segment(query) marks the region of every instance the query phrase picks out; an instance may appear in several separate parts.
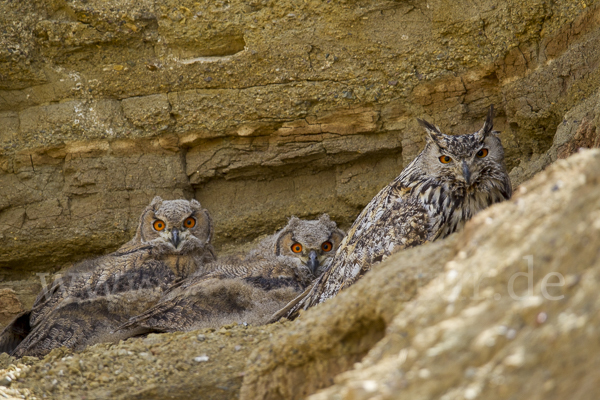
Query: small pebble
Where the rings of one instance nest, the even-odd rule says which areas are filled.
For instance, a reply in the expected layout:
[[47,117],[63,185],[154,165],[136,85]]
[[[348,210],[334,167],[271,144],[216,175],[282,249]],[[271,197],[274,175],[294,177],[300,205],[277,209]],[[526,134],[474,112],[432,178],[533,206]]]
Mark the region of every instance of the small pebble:
[[362,386],[365,391],[369,393],[374,392],[378,389],[378,385],[379,386],[377,382],[373,380],[367,380],[362,382]]
[[207,362],[209,359],[209,357],[205,355],[200,356],[196,357],[194,359],[195,362]]
[[197,336],[197,340],[200,341],[204,341],[206,340],[206,336],[202,334],[200,334]]
[[474,399],[479,395],[479,391],[477,388],[473,387],[470,387],[466,389],[464,393],[464,398],[470,400]]

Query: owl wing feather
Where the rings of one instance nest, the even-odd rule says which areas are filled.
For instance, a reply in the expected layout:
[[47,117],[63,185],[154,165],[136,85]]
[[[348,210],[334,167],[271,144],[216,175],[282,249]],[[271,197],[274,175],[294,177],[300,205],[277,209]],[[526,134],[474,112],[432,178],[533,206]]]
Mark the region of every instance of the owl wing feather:
[[139,275],[141,271],[148,268],[143,268],[137,271],[137,278],[135,271],[146,262],[149,256],[149,250],[146,246],[124,253],[115,253],[94,259],[81,262],[56,279],[38,295],[31,311],[30,325],[34,326],[66,298],[78,298],[83,299],[104,294],[110,292],[127,290],[132,279],[142,279]]
[[[239,307],[235,298],[230,300],[224,290],[220,293],[209,290],[217,283],[223,280],[212,276],[205,276],[183,285],[172,291],[161,301],[153,307],[141,314],[133,317],[117,328],[121,331],[129,331],[141,328],[149,332],[169,332],[189,330],[198,321],[217,313],[232,311]],[[234,280],[237,278],[224,278],[228,280]]]
[[[183,281],[180,285],[169,290],[156,305],[145,312],[130,319],[117,329],[124,331],[143,329],[147,331],[160,332],[186,331],[203,327],[215,327],[242,314],[246,315],[249,321],[253,321],[252,311],[267,302],[279,302],[267,316],[271,315],[274,310],[278,309],[310,283],[288,257],[271,257],[273,258],[252,262],[240,261],[240,264],[215,264],[210,273],[191,277]],[[276,298],[283,293],[285,298],[281,302]],[[285,293],[293,293],[286,297]]]
[[55,348],[63,346],[79,350],[88,345],[103,341],[112,329],[118,325],[119,320],[124,320],[119,313],[109,312],[110,301],[106,296],[98,299],[92,299],[64,304],[48,313],[47,317],[38,324],[17,346],[12,355],[16,357],[31,356],[42,357]]
[[119,333],[115,336],[112,332],[131,317],[143,312],[156,303],[162,295],[176,279],[171,269],[160,261],[149,259],[138,266],[124,265],[120,273],[106,273],[101,263],[91,275],[77,275],[74,283],[67,289],[54,295],[57,299],[41,303],[45,306],[37,310],[36,318],[30,317],[29,322],[35,321],[30,325],[26,337],[13,349],[13,355],[20,357],[26,355],[41,356],[48,353],[51,349],[62,346],[79,349],[87,345],[104,341],[114,341],[125,337]]
[[88,260],[78,264],[64,274],[59,276],[55,279],[39,293],[33,305],[32,309],[18,316],[10,323],[5,328],[0,335],[0,350],[11,354],[17,347],[32,331],[43,320],[64,300],[72,294],[76,294],[85,284],[89,276],[101,261],[102,257],[100,259]]

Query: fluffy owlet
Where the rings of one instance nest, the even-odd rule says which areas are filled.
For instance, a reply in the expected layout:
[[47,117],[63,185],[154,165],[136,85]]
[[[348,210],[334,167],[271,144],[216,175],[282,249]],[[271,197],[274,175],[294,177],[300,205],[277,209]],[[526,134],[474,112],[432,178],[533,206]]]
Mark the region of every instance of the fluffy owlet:
[[155,197],[142,213],[135,238],[115,252],[95,259],[81,262],[56,279],[45,291],[39,294],[32,309],[16,318],[0,335],[0,351],[10,352],[15,356],[43,356],[55,348],[63,346],[79,349],[94,343],[119,340],[123,337],[112,332],[132,316],[143,312],[155,304],[171,285],[196,272],[203,271],[206,263],[215,259],[211,244],[212,224],[209,214],[197,201],[178,200],[164,201],[159,197]]
[[318,220],[301,220],[296,217],[291,217],[286,226],[276,233],[262,240],[255,250],[251,250],[245,260],[271,259],[275,257],[288,257],[300,267],[303,266],[307,268],[311,275],[316,277],[320,275],[327,269],[332,258],[345,235],[330,218],[327,214],[323,214]]
[[493,131],[493,106],[491,106],[486,121],[480,130],[472,134],[453,136],[443,134],[438,128],[424,121],[418,120],[428,133],[428,139],[424,149],[402,172],[393,182],[381,190],[364,209],[354,223],[331,263],[330,269],[317,280],[312,287],[274,315],[274,320],[282,317],[295,318],[301,309],[306,309],[336,295],[341,290],[351,285],[371,269],[372,265],[380,262],[392,254],[400,250],[445,237],[459,229],[476,213],[494,203],[509,199],[512,193],[511,184],[504,163],[504,152],[497,132]]
[[243,259],[210,264],[211,272],[190,277],[172,288],[166,293],[158,304],[146,312],[133,318],[120,328],[129,335],[153,332],[185,331],[218,326],[233,322],[259,325],[267,322],[274,312],[282,307],[306,288],[328,265],[345,235],[326,214],[317,220],[307,221],[292,217],[286,227],[265,239]]

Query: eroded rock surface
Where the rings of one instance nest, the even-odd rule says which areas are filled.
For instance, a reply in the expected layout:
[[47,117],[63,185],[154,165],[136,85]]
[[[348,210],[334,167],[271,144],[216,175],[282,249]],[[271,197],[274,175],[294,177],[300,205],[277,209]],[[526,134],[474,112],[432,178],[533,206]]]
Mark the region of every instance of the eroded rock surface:
[[543,154],[537,154],[524,161],[518,166],[511,171],[510,176],[514,187],[529,179],[552,163],[559,159],[563,159],[568,157],[582,148],[596,148],[600,147],[600,90],[589,97],[567,112],[559,126],[553,140],[552,146]]
[[[279,323],[263,327],[242,326],[238,325],[186,333],[152,334],[145,338],[132,339],[116,344],[102,344],[89,347],[83,352],[74,354],[64,348],[54,350],[41,360],[31,357],[15,360],[7,357],[6,353],[0,354],[0,397],[5,394],[21,398],[36,398],[79,399],[83,398],[140,399],[187,399],[191,398],[214,399],[234,399],[238,397],[246,361],[252,350],[261,342],[269,339],[272,333],[285,325]],[[6,376],[13,378],[7,383]]]
[[24,311],[23,306],[16,293],[13,289],[0,289],[0,325],[6,325],[11,321],[20,313]]

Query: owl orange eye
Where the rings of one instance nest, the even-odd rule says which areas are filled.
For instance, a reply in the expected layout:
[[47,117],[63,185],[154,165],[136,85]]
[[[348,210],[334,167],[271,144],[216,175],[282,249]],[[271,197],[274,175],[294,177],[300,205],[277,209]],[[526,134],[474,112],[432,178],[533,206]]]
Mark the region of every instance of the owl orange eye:
[[480,150],[476,153],[477,157],[482,158],[486,157],[488,154],[488,149],[484,148]]
[[328,252],[332,250],[333,246],[331,242],[327,241],[325,242],[323,242],[321,247],[323,251]]
[[165,224],[164,222],[160,220],[156,220],[155,222],[154,220],[153,226],[156,231],[161,231],[165,229]]
[[191,217],[189,217],[183,222],[184,227],[188,228],[192,228],[196,225],[196,221],[195,218]]
[[452,160],[452,158],[446,155],[439,157],[440,162],[444,164],[450,163]]
[[300,253],[302,250],[302,245],[298,243],[294,243],[291,247],[292,252],[296,253]]

